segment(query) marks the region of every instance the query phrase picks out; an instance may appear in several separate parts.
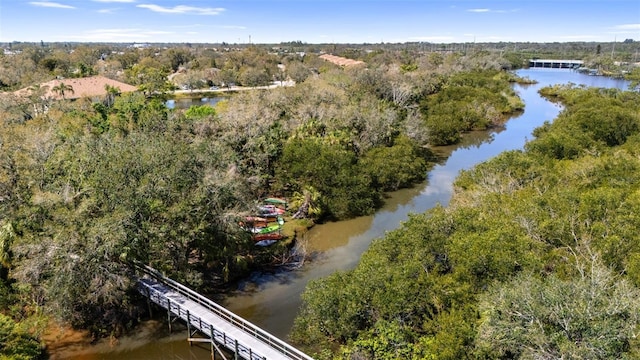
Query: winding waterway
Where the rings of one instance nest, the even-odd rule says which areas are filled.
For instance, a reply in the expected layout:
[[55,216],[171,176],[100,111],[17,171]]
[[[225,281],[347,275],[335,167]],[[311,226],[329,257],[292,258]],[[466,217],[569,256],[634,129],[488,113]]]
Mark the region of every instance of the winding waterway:
[[[256,273],[249,279],[239,284],[237,291],[223,301],[224,306],[284,340],[290,331],[300,302],[300,296],[308,282],[328,275],[336,271],[352,269],[374,239],[384,236],[385,232],[398,228],[410,213],[421,213],[439,204],[447,205],[452,194],[452,183],[461,170],[467,169],[504,151],[522,148],[535,128],[556,117],[561,107],[542,98],[537,92],[542,86],[570,83],[599,87],[627,89],[628,82],[599,76],[591,76],[564,69],[528,69],[517,71],[518,75],[537,80],[537,84],[524,86],[516,85],[516,89],[525,103],[525,111],[509,120],[503,128],[492,132],[476,132],[466,135],[463,142],[455,146],[438,148],[443,161],[429,171],[425,182],[413,188],[391,193],[385,206],[373,215],[354,219],[315,226],[308,234],[306,249],[319,253],[318,257],[298,271],[274,273]],[[186,340],[186,332],[180,332],[169,335],[165,325],[160,322],[148,322],[136,337],[121,339],[115,347],[105,342],[91,347],[61,349],[52,354],[52,360],[61,359],[86,360],[90,359],[141,360],[211,359],[208,346],[189,346]]]

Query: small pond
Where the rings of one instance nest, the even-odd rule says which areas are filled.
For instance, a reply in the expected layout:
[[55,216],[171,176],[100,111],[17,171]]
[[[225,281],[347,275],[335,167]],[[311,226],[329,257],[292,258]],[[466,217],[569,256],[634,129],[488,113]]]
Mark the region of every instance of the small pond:
[[212,97],[199,97],[189,98],[171,99],[166,101],[166,106],[170,109],[187,109],[195,105],[207,105],[215,106],[219,102],[226,99],[226,97],[220,96],[214,96]]

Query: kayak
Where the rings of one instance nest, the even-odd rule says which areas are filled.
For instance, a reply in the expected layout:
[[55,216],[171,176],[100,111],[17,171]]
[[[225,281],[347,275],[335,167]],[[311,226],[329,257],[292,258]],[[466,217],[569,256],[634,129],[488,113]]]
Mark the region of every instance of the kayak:
[[285,210],[277,207],[273,205],[261,205],[263,206],[258,206],[258,209],[262,217],[263,216],[267,216],[271,214],[274,214],[281,215],[285,213]]
[[273,225],[272,225],[259,229],[258,234],[266,234],[274,232],[280,229],[281,228],[280,224],[275,224]]
[[287,201],[285,199],[279,198],[275,198],[272,197],[264,199],[264,202],[268,204],[287,205]]
[[270,239],[272,240],[264,240],[258,241],[254,244],[257,246],[261,246],[264,247],[269,246],[278,241],[279,240]]
[[254,239],[257,243],[257,241],[268,240],[280,240],[284,238],[284,235],[281,234],[276,232],[272,232],[274,233],[260,234],[255,234]]

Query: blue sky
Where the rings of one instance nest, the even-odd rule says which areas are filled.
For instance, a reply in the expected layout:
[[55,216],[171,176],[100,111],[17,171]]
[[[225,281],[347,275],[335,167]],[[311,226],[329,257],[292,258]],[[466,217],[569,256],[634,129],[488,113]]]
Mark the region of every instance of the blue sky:
[[515,42],[622,41],[629,38],[640,41],[640,0],[346,0],[0,0],[0,42],[16,41],[45,42],[75,41],[80,42],[174,42],[209,43],[217,42],[240,43],[275,43],[298,40],[307,43],[354,43],[407,42],[420,41],[436,43],[465,42]]

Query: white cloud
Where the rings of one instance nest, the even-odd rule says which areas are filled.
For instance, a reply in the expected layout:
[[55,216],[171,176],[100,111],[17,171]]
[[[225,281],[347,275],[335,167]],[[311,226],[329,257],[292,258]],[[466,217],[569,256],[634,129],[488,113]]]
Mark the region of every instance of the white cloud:
[[[640,23],[636,24],[622,24],[610,27],[608,27],[606,33],[614,36],[614,41],[619,34],[620,38],[633,38],[640,37]],[[605,41],[610,40],[612,39],[606,39]]]
[[79,35],[74,35],[69,37],[82,41],[95,41],[116,42],[140,40],[151,40],[158,35],[169,35],[175,32],[150,30],[135,28],[117,28],[115,29],[97,29],[89,31]]
[[246,26],[228,25],[223,25],[219,26],[216,26],[216,27],[224,29],[229,29],[244,30],[248,28]]
[[196,28],[206,26],[201,24],[195,23],[190,23],[186,25],[174,25],[170,26],[173,28]]
[[473,8],[475,9],[470,9],[466,10],[469,12],[480,13],[511,13],[519,11],[514,9],[510,10],[497,10],[485,8]]
[[39,2],[30,2],[28,3],[34,6],[56,8],[71,9],[75,9],[75,7],[68,5],[63,4],[54,2],[50,2],[46,1],[41,2],[37,1]]
[[134,3],[137,1],[135,0],[91,0],[95,2],[106,3]]
[[640,23],[636,24],[624,24],[615,26],[614,28],[618,30],[628,30],[632,31],[636,30],[640,30]]
[[177,14],[184,14],[207,15],[217,15],[224,11],[224,8],[214,8],[194,7],[190,6],[180,5],[173,7],[164,7],[159,5],[151,4],[141,4],[136,7],[148,9],[155,12]]
[[163,35],[172,34],[175,32],[165,31],[158,30],[154,31],[150,30],[151,31],[145,31],[144,33],[148,35]]

